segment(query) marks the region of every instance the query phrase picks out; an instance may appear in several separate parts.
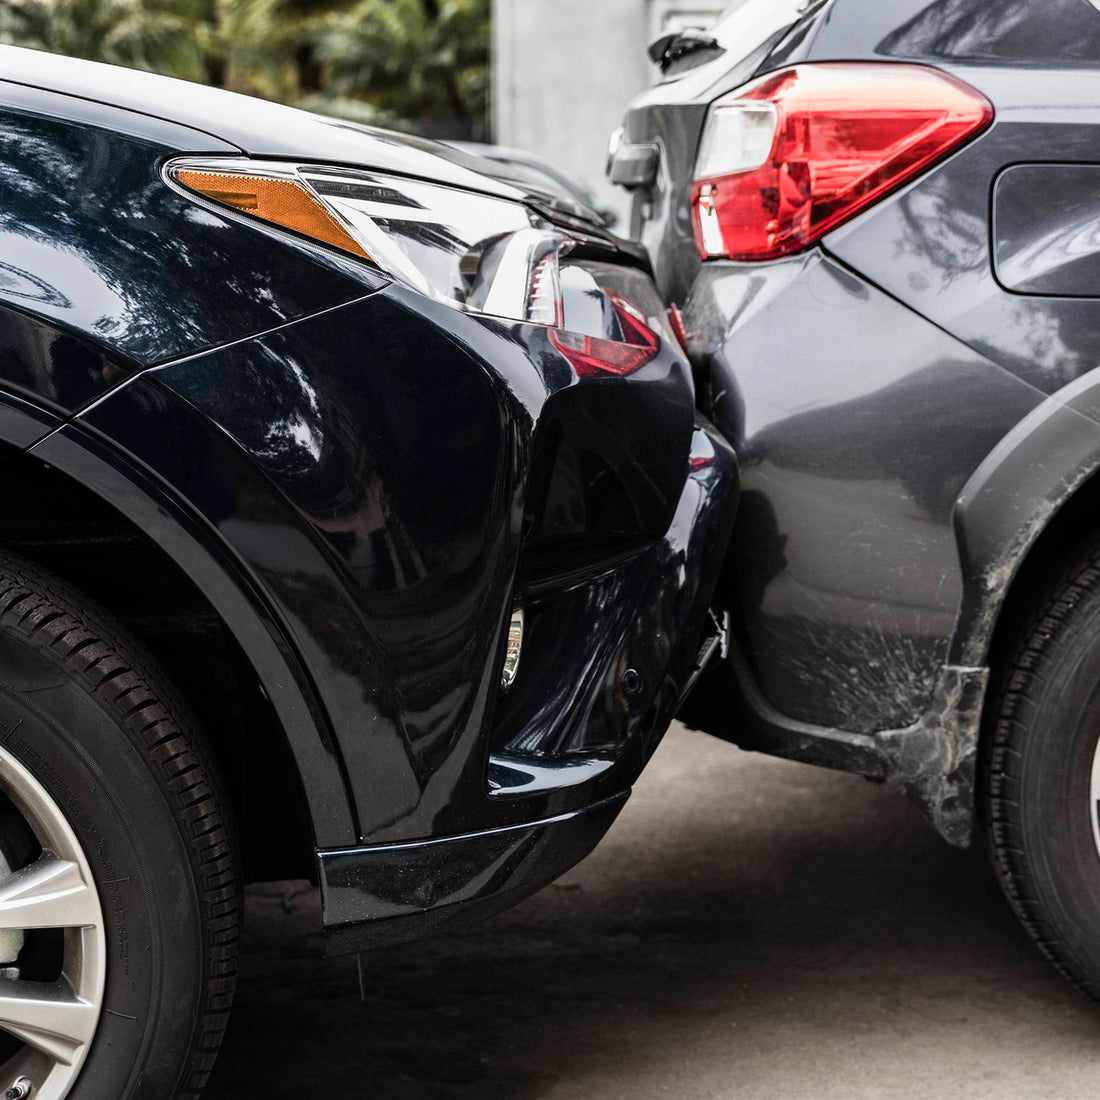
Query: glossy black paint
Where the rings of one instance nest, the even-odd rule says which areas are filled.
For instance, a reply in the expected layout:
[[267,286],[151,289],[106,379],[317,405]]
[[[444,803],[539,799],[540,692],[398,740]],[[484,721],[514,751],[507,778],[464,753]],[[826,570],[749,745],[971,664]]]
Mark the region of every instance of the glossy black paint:
[[531,636],[523,676],[487,717],[488,740],[474,745],[478,782],[449,792],[453,804],[464,806],[475,821],[494,823],[453,839],[371,845],[352,851],[320,852],[330,952],[374,947],[445,926],[456,927],[501,908],[553,878],[590,850],[613,820],[679,704],[696,655],[692,641],[701,635],[707,598],[720,568],[736,500],[736,465],[727,444],[702,423],[694,430],[691,469],[671,526],[659,544],[628,568],[529,606],[532,619],[552,628]]
[[257,157],[286,158],[332,164],[366,165],[380,171],[429,179],[440,183],[540,205],[564,217],[575,218],[595,231],[603,225],[601,217],[573,196],[562,195],[558,188],[542,188],[528,176],[448,145],[312,113],[206,86],[167,78],[154,74],[8,46],[0,46],[0,78],[15,85],[43,88],[125,110],[131,117],[144,116],[187,128]]
[[[539,329],[437,314],[452,327],[446,336],[423,315],[440,308],[395,288],[264,337],[146,373],[85,413],[80,421],[115,441],[211,523],[272,607],[331,721],[337,762],[346,776],[362,841],[364,869],[352,874],[344,851],[332,890],[364,889],[376,845],[486,831],[570,813],[627,791],[675,710],[723,557],[736,499],[736,468],[727,445],[703,426],[680,433],[692,389],[684,367],[669,351],[630,381],[587,384],[611,392],[628,433],[646,423],[651,448],[632,470],[614,428],[588,436],[581,456],[567,446],[552,451],[553,464],[600,466],[613,458],[619,495],[635,477],[640,490],[632,514],[666,526],[663,538],[641,540],[622,562],[622,543],[576,536],[578,548],[564,591],[545,580],[529,604],[530,638],[516,691],[502,699],[497,685],[502,631],[514,593],[524,592],[525,555],[539,546],[538,527],[525,524],[524,496],[556,481],[535,471],[546,453],[533,443],[541,431],[563,436],[555,404],[569,417],[582,388]],[[340,925],[343,949],[375,943],[369,890],[357,910],[342,892]],[[543,856],[560,870],[571,848],[525,845],[520,883],[544,882]],[[575,484],[572,514],[600,518],[608,491],[605,477]],[[387,332],[384,361],[346,352],[352,331]],[[475,863],[465,887],[453,866],[437,871],[472,904],[485,900]],[[644,689],[628,698],[619,684],[626,666],[641,670]],[[674,469],[679,498],[662,502],[655,488]],[[424,879],[408,897],[409,915],[422,909],[419,891],[435,889]],[[385,938],[416,934],[415,921],[406,932],[388,928]],[[573,858],[595,842],[588,828]],[[600,508],[585,501],[593,487],[600,493]]]
[[[735,513],[738,468],[728,444],[695,412],[693,373],[669,330],[640,249],[615,242],[580,208],[567,208],[505,182],[479,161],[434,146],[170,81],[0,47],[0,436],[75,481],[148,535],[202,591],[251,664],[290,745],[312,817],[333,950],[407,937],[512,902],[583,856],[609,824],[667,725],[699,660],[700,644]],[[192,201],[163,179],[164,162],[179,153],[315,158],[419,176],[520,201],[585,235],[567,258],[585,295],[603,286],[629,299],[650,322],[654,354],[630,374],[579,372],[543,327],[474,316],[405,289],[360,262],[294,235]],[[514,692],[499,685],[507,625],[516,600],[524,603],[531,632]]]
[[[612,684],[589,687],[618,656],[627,635],[649,648],[645,623],[674,604],[679,621],[692,614],[696,583],[661,598],[658,540],[671,526],[677,548],[699,523],[722,532],[727,521],[716,501],[731,503],[729,458],[721,441],[693,440],[690,375],[670,349],[629,380],[579,381],[539,327],[479,320],[395,287],[256,339],[150,371],[80,417],[163,478],[215,526],[274,600],[333,722],[364,840],[374,843],[473,831],[568,811],[630,783],[614,773],[580,788],[569,782],[519,804],[489,799],[487,722],[497,704],[529,729],[544,710],[553,730],[588,721],[578,701],[560,707],[557,692],[614,691]],[[532,629],[544,604],[587,603],[554,646],[571,652],[579,668],[544,657],[546,682],[539,679],[540,649],[524,661],[524,682],[543,686],[498,703],[499,655],[508,610],[533,576],[539,579]],[[685,524],[675,522],[691,457],[720,472]],[[571,568],[563,583],[547,568],[541,516],[548,501],[564,515],[550,543]],[[601,409],[606,395],[617,419],[572,438],[570,421]],[[661,690],[673,655],[660,647],[638,658],[654,663],[651,694]],[[600,750],[620,751],[631,738],[620,727],[601,736]],[[611,702],[615,726],[637,728],[636,709]],[[379,341],[356,340],[361,333],[382,333]],[[607,538],[605,520],[621,528]],[[668,623],[669,643],[682,634]],[[274,499],[260,478],[279,489]]]
[[575,812],[528,824],[421,842],[322,852],[320,856],[322,894],[326,918],[326,952],[334,956],[446,931],[453,931],[501,911],[553,880],[594,847],[614,821],[625,802],[625,793]]
[[[711,676],[690,710],[691,721],[753,747],[888,779],[907,790],[948,838],[964,844],[969,835],[973,778],[992,640],[1017,578],[1049,524],[1083,492],[1100,466],[1094,453],[1095,415],[1088,398],[1100,352],[1100,282],[1093,275],[1095,176],[1100,168],[1100,105],[1095,71],[1100,62],[1100,12],[1086,0],[831,0],[806,12],[746,73],[736,50],[645,94],[626,116],[631,139],[663,143],[665,175],[657,196],[642,194],[637,209],[664,292],[671,297],[692,286],[684,313],[701,379],[700,403],[738,450],[745,488],[726,582],[739,642],[729,667]],[[792,63],[862,61],[932,62],[983,92],[995,107],[992,129],[917,181],[830,234],[809,254],[767,264],[700,263],[691,246],[687,194],[700,124],[695,113],[733,84]]]
[[257,332],[370,292],[383,281],[363,267],[307,242],[199,207],[165,185],[159,173],[163,160],[182,151],[236,153],[235,147],[190,129],[0,81],[0,174],[5,198],[0,213],[0,364],[0,382],[59,411],[74,411],[143,367]]
[[359,833],[333,734],[314,687],[292,645],[277,610],[229,547],[216,535],[203,516],[185,502],[170,485],[101,437],[71,422],[42,437],[30,452],[101,498],[155,541],[206,595],[245,652],[275,710],[295,760],[309,807],[316,845],[326,846],[356,843]]
[[64,423],[57,415],[17,396],[0,391],[0,441],[20,449],[26,449]]

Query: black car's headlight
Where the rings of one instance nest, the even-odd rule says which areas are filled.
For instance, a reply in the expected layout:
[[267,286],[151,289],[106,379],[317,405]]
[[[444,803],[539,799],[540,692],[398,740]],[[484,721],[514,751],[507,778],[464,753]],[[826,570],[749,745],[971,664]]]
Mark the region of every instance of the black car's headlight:
[[259,161],[189,158],[172,161],[165,170],[168,178],[196,195],[366,259],[394,279],[422,293],[462,309],[520,321],[559,326],[563,323],[559,261],[574,243],[569,236],[546,223],[520,203],[429,182],[352,169]]

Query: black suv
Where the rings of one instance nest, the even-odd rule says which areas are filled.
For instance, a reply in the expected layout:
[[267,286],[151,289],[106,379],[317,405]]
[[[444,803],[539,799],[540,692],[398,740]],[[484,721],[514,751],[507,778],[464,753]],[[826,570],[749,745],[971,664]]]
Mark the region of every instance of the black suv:
[[600,218],[567,195],[460,152],[154,76],[6,48],[0,51],[0,865],[0,1095],[26,1100],[198,1097],[224,1030],[234,990],[240,883],[308,874],[321,884],[327,950],[347,953],[457,925],[518,901],[586,854],[608,827],[692,682],[721,644],[722,618],[709,610],[736,507],[736,464],[729,446],[695,411],[693,377],[640,250],[609,237]]

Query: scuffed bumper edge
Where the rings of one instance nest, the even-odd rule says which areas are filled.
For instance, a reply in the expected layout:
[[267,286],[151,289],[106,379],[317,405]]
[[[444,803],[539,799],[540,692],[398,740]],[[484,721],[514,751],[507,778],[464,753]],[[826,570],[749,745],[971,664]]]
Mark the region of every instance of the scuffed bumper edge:
[[931,707],[911,726],[868,734],[801,722],[780,714],[766,699],[755,681],[743,651],[734,645],[726,667],[736,686],[729,728],[714,731],[743,748],[817,766],[855,773],[877,782],[885,782],[905,793],[948,843],[964,849],[972,843],[975,818],[974,791],[982,711],[989,675],[987,667],[943,666]]
[[324,907],[326,955],[343,955],[460,928],[504,910],[555,879],[590,853],[612,824],[629,795],[628,791],[582,810],[526,824],[447,838],[319,852],[320,878]]

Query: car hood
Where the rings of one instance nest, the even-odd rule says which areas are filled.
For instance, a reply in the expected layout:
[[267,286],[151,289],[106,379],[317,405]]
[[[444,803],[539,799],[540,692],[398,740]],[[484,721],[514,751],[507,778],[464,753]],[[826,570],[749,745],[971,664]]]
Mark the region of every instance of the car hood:
[[420,178],[530,203],[550,213],[598,226],[602,223],[598,215],[583,205],[548,190],[544,192],[503,166],[440,143],[325,116],[225,90],[130,69],[10,46],[0,46],[0,80],[78,97],[162,119],[200,131],[235,146],[247,155],[349,165]]

